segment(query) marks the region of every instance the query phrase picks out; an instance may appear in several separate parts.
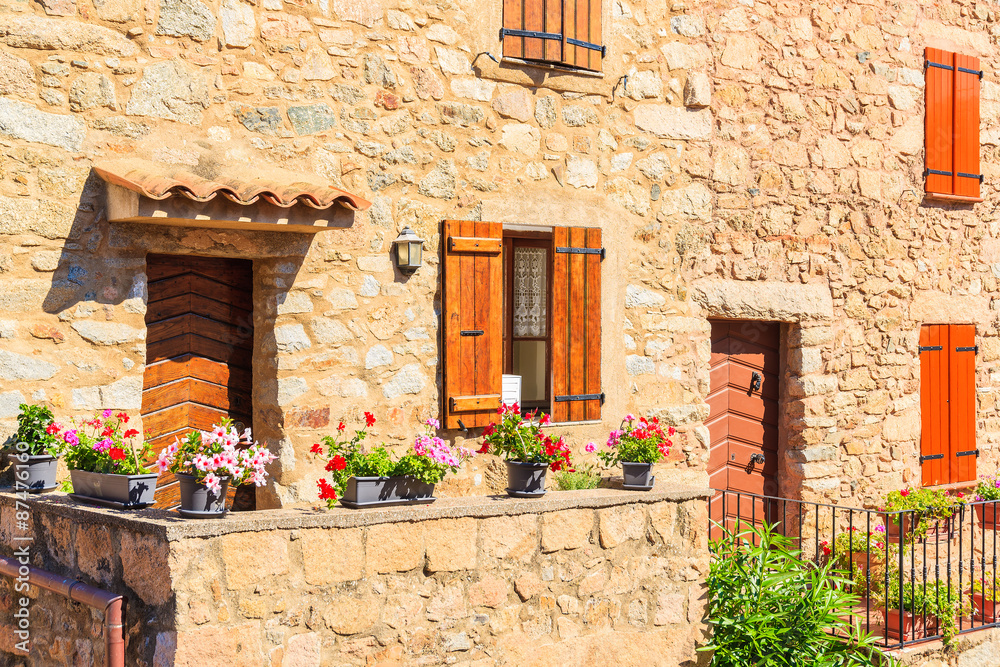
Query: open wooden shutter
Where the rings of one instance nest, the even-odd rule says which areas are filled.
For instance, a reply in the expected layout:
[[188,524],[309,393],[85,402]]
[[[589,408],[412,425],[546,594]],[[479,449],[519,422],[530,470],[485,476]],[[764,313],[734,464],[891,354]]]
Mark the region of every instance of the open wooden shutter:
[[501,403],[503,286],[502,245],[502,227],[500,223],[465,221],[445,221],[442,238],[444,262],[444,420],[446,428],[470,428],[487,425],[496,419],[496,412]]
[[504,0],[503,17],[503,55],[507,57],[558,62],[562,60],[562,6],[563,0]]
[[564,11],[563,16],[563,62],[568,65],[597,71],[601,70],[601,61],[605,52],[602,40],[602,0],[563,0]]
[[924,325],[921,329],[919,346],[920,368],[921,430],[920,457],[922,476],[922,484],[926,486],[949,483],[950,475],[948,455],[949,421],[947,400],[949,388],[947,359],[949,347],[947,325]]
[[954,69],[955,53],[929,48],[925,50],[926,67],[925,116],[925,189],[926,193],[954,194],[953,147],[954,107]]
[[949,325],[949,332],[949,441],[948,456],[951,482],[964,482],[976,480],[976,474],[978,451],[976,441],[976,421],[975,361],[977,351],[975,325]]
[[954,59],[955,68],[954,77],[954,194],[967,197],[979,198],[982,177],[980,169],[980,108],[979,110],[981,72],[978,58],[955,54]]
[[921,395],[921,454],[922,482],[924,486],[972,481],[976,479],[976,466],[978,454],[975,423],[976,416],[975,361],[977,350],[974,325],[924,325],[921,330],[920,343]]
[[601,265],[604,253],[601,243],[601,230],[594,228],[558,228],[554,229],[554,251],[552,283],[552,333],[553,421],[560,422],[600,419],[603,396],[601,388]]

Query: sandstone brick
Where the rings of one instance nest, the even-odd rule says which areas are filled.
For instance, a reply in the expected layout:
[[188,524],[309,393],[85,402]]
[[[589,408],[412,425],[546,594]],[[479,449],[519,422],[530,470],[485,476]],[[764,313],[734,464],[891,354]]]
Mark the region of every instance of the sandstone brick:
[[594,514],[589,510],[566,510],[544,515],[542,519],[542,534],[541,541],[542,551],[547,553],[567,549],[577,549],[588,543],[594,526]]
[[220,538],[221,552],[226,585],[229,590],[240,590],[261,582],[266,581],[275,576],[287,574],[289,570],[288,535],[278,532],[269,533],[236,533],[225,535]]
[[172,596],[172,586],[170,576],[168,544],[156,538],[127,531],[121,531],[120,538],[122,575],[126,584],[147,604],[154,605],[165,604]]
[[509,586],[505,580],[491,575],[483,575],[479,581],[469,586],[468,598],[470,607],[490,607],[496,609],[506,604],[509,593]]
[[631,508],[613,508],[603,509],[598,512],[600,544],[607,549],[613,548],[629,540],[639,540],[645,537],[646,514],[643,508],[639,507]]
[[431,572],[470,570],[475,569],[477,562],[478,523],[473,519],[443,519],[424,523],[424,534],[427,557],[427,570]]
[[370,575],[409,571],[424,566],[425,560],[424,535],[423,525],[418,523],[398,523],[394,524],[381,524],[368,527],[365,538],[366,573]]
[[372,597],[358,598],[346,596],[339,596],[323,610],[323,622],[330,630],[340,635],[353,635],[367,631],[378,622],[381,611],[381,599]]
[[482,548],[481,552],[484,557],[507,561],[514,560],[524,562],[530,561],[538,551],[538,514],[488,518],[483,521],[481,530]]
[[680,593],[662,592],[657,595],[656,607],[656,611],[653,622],[657,626],[682,623],[686,621],[685,602],[686,596]]
[[310,584],[326,584],[358,580],[364,577],[364,558],[362,528],[350,529],[311,529],[301,531],[299,541],[301,548],[306,582]]
[[316,667],[320,666],[322,648],[320,635],[314,631],[293,636],[288,639],[281,664],[284,667]]

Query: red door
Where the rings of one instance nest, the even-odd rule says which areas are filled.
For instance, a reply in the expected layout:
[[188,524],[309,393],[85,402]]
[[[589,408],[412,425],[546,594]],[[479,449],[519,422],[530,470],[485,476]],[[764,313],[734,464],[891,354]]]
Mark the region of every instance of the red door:
[[725,500],[718,493],[712,502],[712,519],[721,523],[725,507],[726,525],[732,525],[737,517],[758,522],[770,514],[772,509],[759,499],[744,498],[737,501],[736,492],[777,496],[777,462],[779,405],[780,323],[718,320],[712,322],[712,344],[708,426],[710,435],[710,456],[708,469],[712,488],[721,491],[730,491]]

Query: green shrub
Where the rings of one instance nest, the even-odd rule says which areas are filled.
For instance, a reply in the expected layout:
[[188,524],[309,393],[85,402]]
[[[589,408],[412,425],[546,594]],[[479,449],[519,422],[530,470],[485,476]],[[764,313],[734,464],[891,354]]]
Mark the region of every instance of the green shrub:
[[564,491],[586,489],[593,489],[598,487],[602,478],[600,472],[594,470],[592,467],[588,466],[583,469],[578,469],[574,471],[567,471],[556,474],[555,479],[558,489]]
[[759,528],[742,526],[737,533],[727,531],[721,540],[712,544],[713,557],[708,578],[708,614],[713,633],[711,644],[699,650],[713,651],[712,666],[717,667],[833,667],[881,664],[874,648],[876,639],[848,620],[859,599],[845,590],[848,581],[828,563],[820,567],[803,559],[790,540],[765,525]]

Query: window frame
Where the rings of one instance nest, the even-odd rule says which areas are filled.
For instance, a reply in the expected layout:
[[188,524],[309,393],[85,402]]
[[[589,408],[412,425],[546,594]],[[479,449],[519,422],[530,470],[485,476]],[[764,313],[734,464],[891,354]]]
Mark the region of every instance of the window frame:
[[[583,40],[575,36],[580,25],[575,15],[577,3],[583,0],[535,0],[544,4],[541,13],[532,15],[531,23],[537,23],[535,30],[528,30],[527,3],[533,0],[504,0],[500,5],[500,20],[499,41],[502,62],[559,70],[579,75],[603,77],[608,48],[605,38],[608,18],[605,11],[609,3],[604,0],[588,0],[597,3],[596,20],[599,24],[599,42]],[[507,9],[513,9],[516,4],[520,6],[519,27],[507,27],[506,18]],[[508,38],[521,40],[520,56],[505,53],[505,42]],[[551,22],[553,10],[545,6],[549,2],[558,2],[558,8],[553,12],[559,16],[559,33],[546,26]],[[573,4],[574,37],[566,35],[567,4]],[[573,49],[574,61],[581,51],[588,54],[588,64],[584,65],[568,62],[568,49]],[[525,39],[541,42],[532,46],[541,50],[541,57],[529,57]],[[593,39],[589,32],[595,21],[594,8],[588,6],[588,38]],[[554,41],[558,46],[559,58],[550,57],[550,45]],[[599,54],[596,58],[596,67],[590,67],[593,52]],[[508,34],[513,30],[518,34]],[[599,49],[589,48],[598,45]]]

